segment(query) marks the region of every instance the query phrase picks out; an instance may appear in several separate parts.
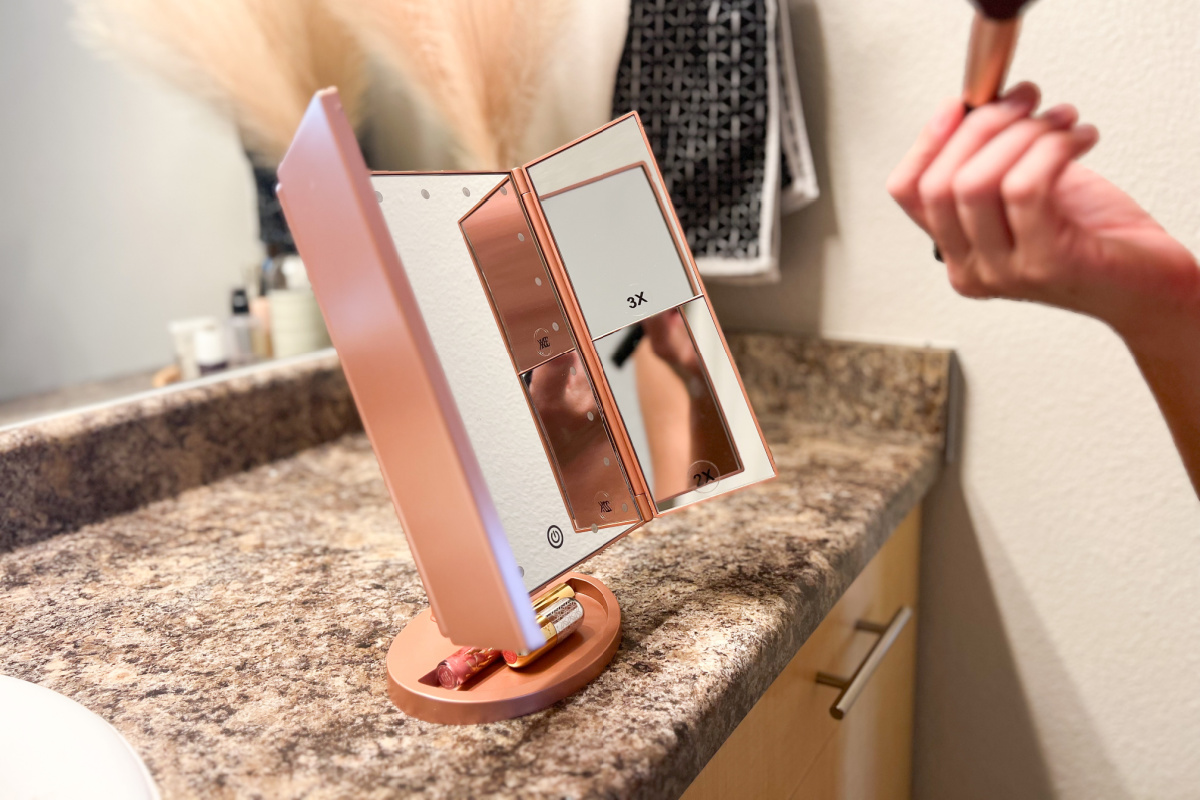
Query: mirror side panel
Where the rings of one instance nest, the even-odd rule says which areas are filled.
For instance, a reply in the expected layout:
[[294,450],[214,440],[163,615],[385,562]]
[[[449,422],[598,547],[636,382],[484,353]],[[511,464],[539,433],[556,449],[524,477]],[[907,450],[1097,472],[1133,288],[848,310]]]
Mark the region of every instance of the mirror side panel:
[[281,201],[397,511],[441,631],[456,644],[531,649],[543,639],[500,518],[413,291],[393,245],[357,143],[334,90],[324,90],[315,97],[279,170]]
[[563,264],[570,301],[582,310],[616,413],[637,457],[640,484],[648,487],[658,515],[774,477],[774,463],[717,322],[639,119],[632,113],[524,167],[532,200],[548,231],[544,244]]

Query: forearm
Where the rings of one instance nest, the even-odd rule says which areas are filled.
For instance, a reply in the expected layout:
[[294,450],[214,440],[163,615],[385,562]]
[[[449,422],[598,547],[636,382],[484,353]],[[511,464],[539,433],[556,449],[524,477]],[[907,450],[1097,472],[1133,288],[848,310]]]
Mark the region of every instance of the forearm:
[[1200,311],[1151,340],[1127,340],[1128,345],[1166,420],[1194,488],[1200,497]]

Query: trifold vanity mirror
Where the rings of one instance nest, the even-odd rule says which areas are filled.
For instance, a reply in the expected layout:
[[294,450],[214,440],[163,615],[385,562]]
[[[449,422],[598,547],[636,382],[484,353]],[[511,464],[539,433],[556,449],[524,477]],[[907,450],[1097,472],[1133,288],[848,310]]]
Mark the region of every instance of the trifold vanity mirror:
[[[396,639],[388,656],[390,696],[405,712],[442,722],[477,722],[529,713],[577,690],[604,668],[619,642],[619,609],[611,593],[598,580],[568,571],[655,516],[774,477],[773,463],[704,290],[638,118],[632,113],[522,168],[506,173],[369,173],[334,89],[316,95],[280,168],[278,192],[427,592],[432,609],[417,616]],[[547,641],[530,597],[566,581],[586,611],[582,629],[526,671],[500,668],[472,683],[469,691],[444,689],[430,676],[456,644],[529,652]]]

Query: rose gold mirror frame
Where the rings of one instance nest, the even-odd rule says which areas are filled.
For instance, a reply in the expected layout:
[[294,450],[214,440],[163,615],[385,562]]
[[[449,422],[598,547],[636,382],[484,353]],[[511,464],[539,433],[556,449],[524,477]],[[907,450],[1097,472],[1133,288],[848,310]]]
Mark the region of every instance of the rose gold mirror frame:
[[[375,453],[431,604],[396,637],[386,659],[390,697],[407,713],[432,722],[465,723],[497,720],[538,711],[576,691],[600,673],[614,655],[620,640],[620,611],[614,595],[595,578],[574,574],[563,576],[583,598],[591,621],[531,670],[496,672],[475,691],[445,691],[422,680],[456,643],[531,651],[542,641],[531,601],[519,579],[514,559],[416,301],[369,182],[369,173],[335,90],[327,89],[316,94],[279,169],[279,196]],[[524,167],[511,173],[582,357],[630,481],[642,520],[668,513],[657,511],[578,303]],[[659,184],[652,184],[691,283],[716,319],[673,209],[660,195],[661,174],[653,163]],[[718,325],[721,344],[729,358],[728,344]],[[601,131],[630,117],[626,114]]]
[[369,173],[335,89],[316,94],[278,171],[278,194],[329,330],[442,633],[455,643],[523,649],[540,644],[541,634],[514,559],[424,321],[369,182]]

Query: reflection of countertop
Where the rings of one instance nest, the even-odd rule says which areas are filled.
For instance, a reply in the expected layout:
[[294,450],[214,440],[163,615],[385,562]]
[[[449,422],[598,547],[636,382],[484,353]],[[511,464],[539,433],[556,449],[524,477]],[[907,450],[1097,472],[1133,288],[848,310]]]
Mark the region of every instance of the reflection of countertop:
[[[80,527],[46,512],[0,514],[0,576],[0,671],[62,691],[112,722],[142,755],[166,797],[484,796],[669,797],[687,786],[906,513],[917,503],[939,472],[949,369],[945,352],[753,337],[733,341],[782,475],[773,483],[655,521],[582,566],[612,587],[624,612],[623,641],[611,666],[585,690],[546,711],[508,722],[462,727],[428,725],[397,712],[387,700],[383,664],[389,641],[426,602],[368,444],[353,428],[334,364],[327,358],[234,385],[201,387],[159,402],[156,411],[125,411],[119,422],[137,433],[176,413],[180,452],[212,451],[185,471],[151,463],[175,452],[160,432],[146,468],[165,498]],[[63,452],[91,452],[78,440],[115,423],[104,416],[0,438],[0,510],[15,500],[4,481],[23,468],[50,482],[46,493],[71,493],[75,478],[61,476]],[[196,420],[235,406],[261,411],[263,428],[276,431],[260,452],[232,459],[235,444],[209,441],[228,427]],[[287,454],[286,437],[297,437],[293,450],[339,434],[338,438],[242,473],[234,470]],[[307,406],[302,425],[280,411],[288,397]],[[92,492],[103,490],[104,478],[79,468]],[[129,506],[155,497],[146,489]]]
[[89,405],[106,402],[131,395],[152,390],[153,378],[157,369],[108,379],[77,384],[52,391],[6,399],[0,402],[0,427],[26,422],[43,416]]

